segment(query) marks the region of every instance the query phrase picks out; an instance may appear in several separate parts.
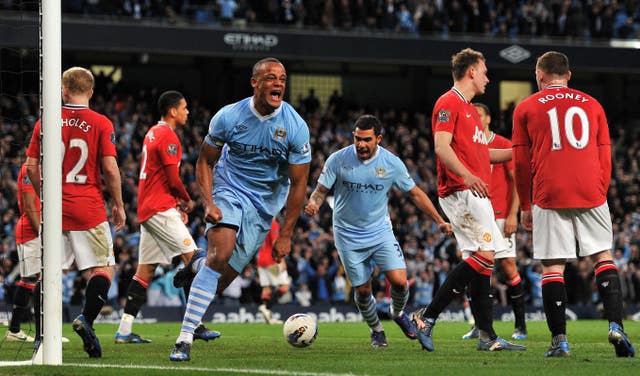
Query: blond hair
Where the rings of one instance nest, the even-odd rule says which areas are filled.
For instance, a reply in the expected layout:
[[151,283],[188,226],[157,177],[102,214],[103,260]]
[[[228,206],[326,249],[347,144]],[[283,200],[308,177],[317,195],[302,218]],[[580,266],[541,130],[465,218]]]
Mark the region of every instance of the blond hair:
[[72,94],[85,94],[90,92],[93,90],[95,81],[92,73],[88,69],[80,67],[73,67],[68,69],[63,73],[62,78],[62,86],[66,88]]

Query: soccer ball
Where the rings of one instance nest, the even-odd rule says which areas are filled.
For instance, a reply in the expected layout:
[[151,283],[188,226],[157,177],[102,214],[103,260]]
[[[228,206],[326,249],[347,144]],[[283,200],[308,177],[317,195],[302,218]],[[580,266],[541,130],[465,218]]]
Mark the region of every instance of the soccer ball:
[[307,314],[297,313],[289,317],[284,324],[283,329],[284,338],[292,346],[301,348],[310,346],[317,338],[318,330],[316,320]]

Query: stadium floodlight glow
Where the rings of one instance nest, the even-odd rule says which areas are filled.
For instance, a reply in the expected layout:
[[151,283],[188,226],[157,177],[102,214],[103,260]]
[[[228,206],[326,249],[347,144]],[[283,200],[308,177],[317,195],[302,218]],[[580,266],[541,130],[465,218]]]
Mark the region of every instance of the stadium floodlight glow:
[[625,40],[613,39],[609,42],[611,47],[619,48],[623,48],[640,49],[640,40]]

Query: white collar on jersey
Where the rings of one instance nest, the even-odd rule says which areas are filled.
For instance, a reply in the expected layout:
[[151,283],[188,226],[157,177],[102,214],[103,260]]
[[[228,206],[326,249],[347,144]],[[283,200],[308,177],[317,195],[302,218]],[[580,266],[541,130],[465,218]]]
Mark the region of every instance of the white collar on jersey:
[[568,88],[568,86],[564,85],[556,84],[552,84],[545,87],[545,91],[546,89],[563,88]]
[[455,92],[460,98],[463,102],[467,103],[471,103],[465,97],[457,88],[453,87],[450,89]]
[[358,158],[357,154],[357,150],[355,144],[352,144],[353,148],[352,147],[355,156],[361,162],[366,165],[373,162],[378,156],[379,155],[380,145],[376,148],[376,152],[375,153],[372,157],[368,159],[363,161]]
[[88,106],[81,104],[66,104],[66,103],[62,106],[72,109],[84,109],[88,108]]
[[270,114],[264,116],[259,113],[255,108],[254,99],[254,97],[251,97],[249,106],[253,114],[261,121],[265,121],[270,119],[276,116],[281,112],[282,108],[282,104],[277,108]]

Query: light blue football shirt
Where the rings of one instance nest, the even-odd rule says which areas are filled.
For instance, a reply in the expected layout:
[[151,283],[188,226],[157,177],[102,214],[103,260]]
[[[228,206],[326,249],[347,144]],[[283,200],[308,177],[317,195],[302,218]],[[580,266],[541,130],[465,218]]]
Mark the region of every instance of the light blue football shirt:
[[362,162],[357,156],[355,147],[353,144],[330,155],[317,182],[328,188],[334,187],[334,210],[333,215],[334,235],[336,246],[341,250],[353,250],[362,249],[380,243],[389,237],[393,237],[392,227],[388,210],[388,192],[394,185],[403,192],[407,192],[415,186],[415,182],[410,176],[404,163],[396,156],[379,145],[376,154],[368,160]]
[[238,193],[247,196],[259,211],[274,216],[281,210],[285,203],[290,184],[288,170],[289,164],[302,164],[309,163],[311,159],[311,152],[308,126],[292,106],[285,102],[271,114],[263,116],[258,113],[253,104],[253,96],[221,108],[211,120],[205,142],[214,147],[222,147],[221,155],[214,169],[214,189],[226,185]]

